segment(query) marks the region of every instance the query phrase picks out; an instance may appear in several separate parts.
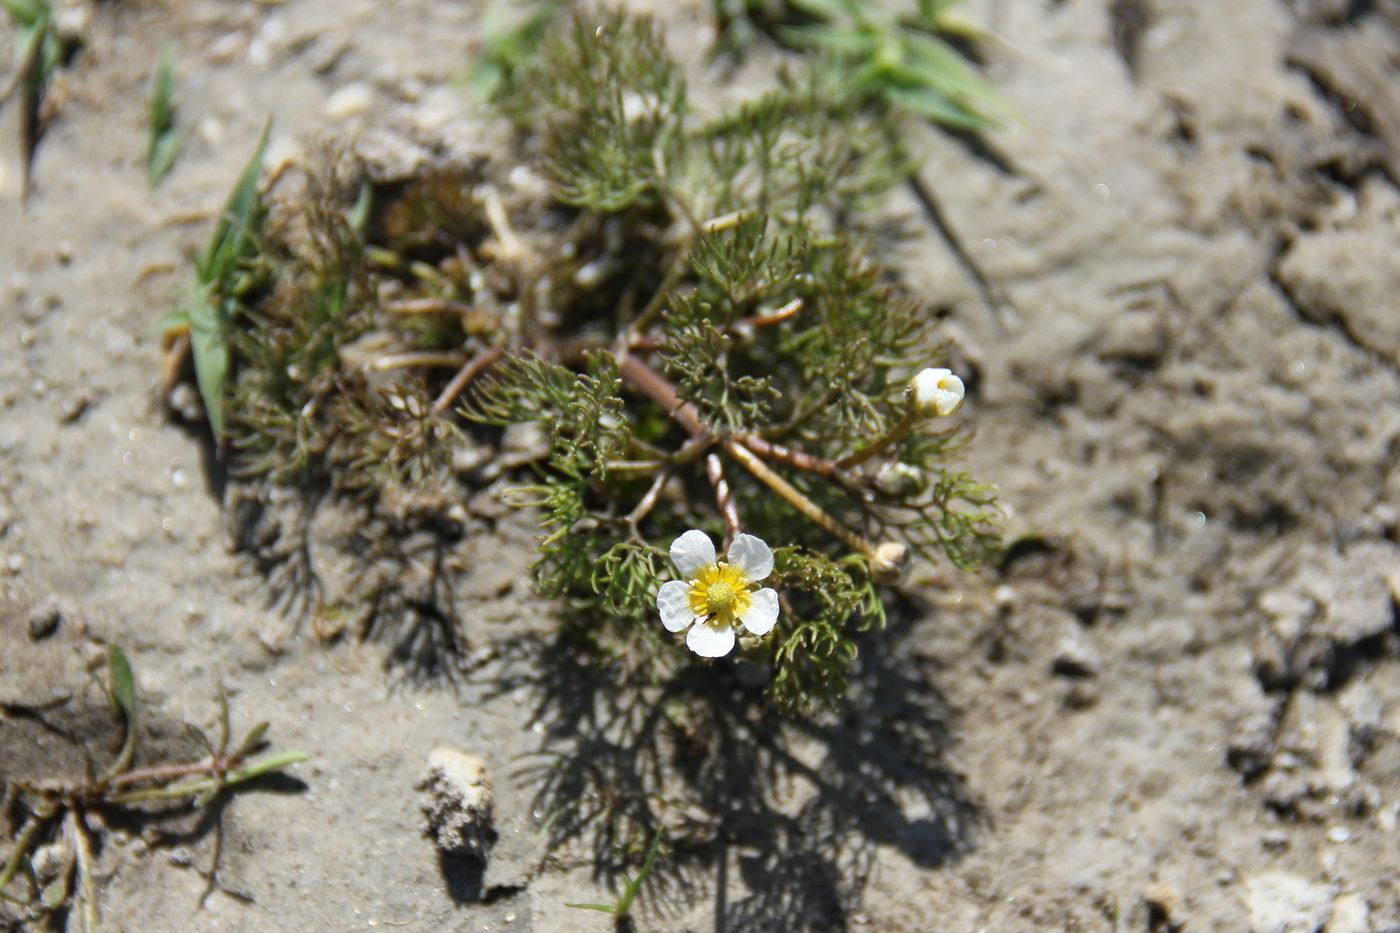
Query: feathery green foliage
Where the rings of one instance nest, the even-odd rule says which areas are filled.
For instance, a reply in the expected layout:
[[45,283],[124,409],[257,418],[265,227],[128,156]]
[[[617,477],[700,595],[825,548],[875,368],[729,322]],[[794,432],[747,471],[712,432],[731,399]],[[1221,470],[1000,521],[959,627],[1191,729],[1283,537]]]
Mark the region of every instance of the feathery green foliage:
[[[497,425],[530,418],[549,424],[551,457],[526,497],[545,512],[539,573],[546,592],[603,616],[586,631],[601,643],[634,644],[634,632],[656,630],[655,592],[670,570],[662,548],[680,531],[695,526],[717,535],[736,532],[717,499],[714,458],[743,529],[783,545],[773,583],[788,599],[775,633],[748,650],[772,667],[771,696],[783,706],[798,707],[838,694],[855,655],[854,632],[883,622],[883,605],[872,562],[883,572],[880,541],[898,541],[928,557],[944,553],[960,566],[974,565],[995,543],[995,506],[991,491],[938,465],[956,446],[956,431],[932,432],[921,422],[877,469],[845,469],[838,464],[900,425],[908,410],[907,383],[934,350],[921,308],[895,288],[843,224],[845,217],[900,180],[907,166],[888,122],[821,78],[787,79],[776,90],[709,121],[689,118],[679,73],[650,22],[608,13],[600,24],[580,17],[545,43],[505,109],[523,128],[542,127],[535,155],[563,204],[610,219],[614,237],[590,263],[620,271],[639,236],[655,254],[650,266],[616,273],[598,290],[615,297],[560,314],[579,330],[604,337],[587,366],[511,357],[473,391],[467,417]],[[930,480],[895,492],[879,477],[896,460]],[[846,529],[844,541],[806,516],[812,507]],[[588,139],[609,144],[608,165],[601,164]],[[591,371],[601,358],[616,361],[604,381]],[[596,421],[566,414],[608,411]]]
[[516,81],[514,93],[503,99],[503,108],[521,123],[539,128],[541,147],[547,155],[544,165],[561,202],[603,213],[614,213],[636,206],[655,206],[669,182],[665,174],[679,143],[685,98],[684,81],[666,52],[660,32],[652,20],[611,14],[599,24],[579,15],[543,43],[539,56],[548,66],[527,68],[528,80]]

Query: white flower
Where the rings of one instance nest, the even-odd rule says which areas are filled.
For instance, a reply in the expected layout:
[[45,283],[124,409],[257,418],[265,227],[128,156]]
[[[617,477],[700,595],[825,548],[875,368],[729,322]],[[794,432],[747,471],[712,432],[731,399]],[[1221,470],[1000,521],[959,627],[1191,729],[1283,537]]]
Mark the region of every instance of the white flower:
[[946,368],[926,368],[917,374],[910,384],[910,393],[916,409],[923,415],[945,417],[953,414],[964,404],[965,386],[961,378]]
[[678,537],[670,548],[671,560],[686,579],[666,582],[658,589],[657,604],[663,626],[672,633],[688,629],[687,646],[699,656],[713,658],[727,656],[733,649],[736,641],[735,624],[740,624],[753,635],[764,636],[774,627],[779,613],[778,594],[771,588],[754,588],[756,584],[767,578],[773,570],[773,554],[768,545],[756,536],[739,533],[730,546],[725,563],[718,561],[713,543],[707,535],[698,530],[690,530]]

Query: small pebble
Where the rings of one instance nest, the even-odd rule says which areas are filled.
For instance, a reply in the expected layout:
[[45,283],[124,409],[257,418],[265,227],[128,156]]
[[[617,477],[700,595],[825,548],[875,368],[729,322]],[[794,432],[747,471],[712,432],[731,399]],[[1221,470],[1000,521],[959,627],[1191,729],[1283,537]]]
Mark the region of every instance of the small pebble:
[[62,612],[58,605],[51,600],[43,603],[31,611],[28,621],[29,633],[32,640],[37,641],[45,639],[54,634],[62,622]]
[[426,793],[422,809],[427,819],[428,829],[439,850],[447,854],[483,859],[496,834],[492,826],[493,795],[491,782],[484,762],[476,756],[448,747],[437,747],[430,753],[424,777],[417,787]]
[[59,413],[59,420],[61,424],[71,424],[79,420],[86,412],[90,404],[90,399],[85,395],[78,395],[67,398],[62,404]]
[[372,106],[374,97],[373,91],[369,85],[357,82],[345,85],[335,91],[325,102],[322,109],[323,113],[327,118],[335,120],[344,120],[365,114]]
[[206,55],[212,63],[219,64],[228,62],[242,55],[248,44],[245,36],[238,32],[230,32],[214,40],[206,49]]
[[1066,625],[1057,641],[1052,667],[1053,674],[1077,679],[1097,676],[1101,662],[1098,652],[1088,636],[1076,625]]
[[1143,898],[1150,911],[1160,921],[1152,927],[1155,928],[1168,925],[1173,923],[1173,918],[1181,919],[1183,911],[1183,898],[1176,888],[1164,882],[1158,881],[1148,885],[1144,891]]
[[1360,893],[1350,892],[1341,895],[1334,899],[1330,917],[1326,927],[1327,933],[1367,933],[1373,928],[1366,899]]
[[171,391],[168,400],[169,408],[178,415],[181,420],[188,423],[196,423],[203,419],[204,414],[203,407],[197,388],[188,382],[178,383]]

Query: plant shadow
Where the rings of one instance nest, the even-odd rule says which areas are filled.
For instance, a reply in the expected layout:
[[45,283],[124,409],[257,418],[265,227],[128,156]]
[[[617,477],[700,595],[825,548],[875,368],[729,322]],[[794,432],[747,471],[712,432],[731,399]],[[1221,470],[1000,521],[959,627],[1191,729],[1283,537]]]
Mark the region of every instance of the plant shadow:
[[267,487],[249,486],[231,508],[232,547],[265,583],[265,607],[288,619],[295,630],[309,623],[317,640],[328,643],[343,637],[388,645],[385,668],[410,685],[456,684],[465,666],[468,645],[461,627],[458,585],[464,571],[459,548],[467,529],[445,517],[446,508],[428,508],[409,514],[394,514],[371,502],[356,502],[324,490],[304,492],[283,502],[270,501]]
[[545,827],[550,851],[581,846],[600,880],[619,888],[623,870],[634,870],[654,828],[663,823],[670,846],[643,889],[643,908],[666,913],[709,891],[715,898],[716,930],[844,931],[859,907],[879,849],[892,849],[920,867],[935,868],[963,855],[986,818],[963,779],[947,762],[958,717],[936,685],[939,663],[912,645],[912,619],[897,610],[887,629],[861,636],[859,663],[837,708],[806,716],[779,714],[762,696],[762,669],[745,662],[685,666],[668,680],[609,659],[589,658],[585,645],[566,631],[550,643],[519,647],[492,687],[506,693],[528,685],[536,695],[533,728],[543,730],[541,744],[521,773],[538,781],[536,807],[549,815]]

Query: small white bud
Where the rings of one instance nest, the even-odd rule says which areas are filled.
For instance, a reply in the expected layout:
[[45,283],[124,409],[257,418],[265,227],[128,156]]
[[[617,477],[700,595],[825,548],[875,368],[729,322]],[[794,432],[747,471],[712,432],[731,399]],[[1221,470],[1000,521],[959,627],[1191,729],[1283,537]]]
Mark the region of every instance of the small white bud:
[[907,498],[921,493],[928,488],[929,478],[924,472],[910,464],[895,462],[880,471],[875,478],[875,486],[883,494],[898,498]]
[[909,548],[898,542],[888,541],[878,545],[870,561],[870,568],[877,582],[884,583],[892,583],[897,582],[909,560]]
[[912,402],[919,413],[927,417],[947,417],[957,412],[964,402],[965,388],[962,379],[947,368],[926,368],[917,374],[911,382],[908,390]]

